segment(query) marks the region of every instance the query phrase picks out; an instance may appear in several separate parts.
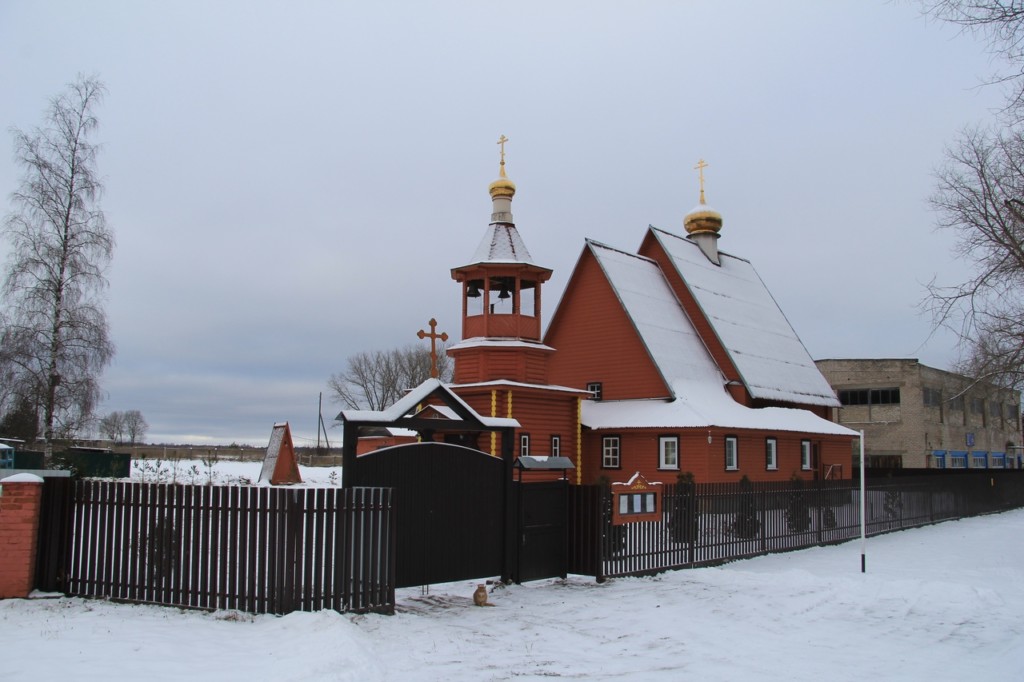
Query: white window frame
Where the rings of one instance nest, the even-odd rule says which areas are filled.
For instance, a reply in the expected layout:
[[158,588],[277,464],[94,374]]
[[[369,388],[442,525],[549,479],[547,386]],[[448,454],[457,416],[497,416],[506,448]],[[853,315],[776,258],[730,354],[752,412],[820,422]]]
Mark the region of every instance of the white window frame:
[[597,401],[601,401],[603,397],[603,382],[588,382],[586,389],[591,395],[591,399]]
[[726,436],[724,440],[725,454],[725,469],[728,471],[734,471],[739,469],[738,464],[738,440],[736,436]]
[[602,439],[602,468],[607,469],[617,469],[621,468],[621,441],[619,436],[604,436]]
[[800,444],[801,452],[801,469],[806,471],[811,469],[811,452],[812,452],[810,440],[801,440]]
[[551,456],[556,457],[560,456],[560,435],[551,435],[551,443],[550,452]]
[[525,456],[530,456],[530,435],[526,433],[520,434],[520,457]]
[[659,469],[664,470],[679,470],[680,463],[679,440],[679,436],[661,436],[659,439]]
[[765,440],[766,448],[766,470],[778,470],[778,459],[777,438],[770,437]]

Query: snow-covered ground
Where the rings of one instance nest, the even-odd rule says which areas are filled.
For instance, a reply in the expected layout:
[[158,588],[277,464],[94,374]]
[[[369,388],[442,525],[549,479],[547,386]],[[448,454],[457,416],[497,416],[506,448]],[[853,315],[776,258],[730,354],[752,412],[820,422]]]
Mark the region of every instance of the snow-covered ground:
[[[139,482],[197,484],[235,485],[239,484],[270,485],[268,480],[258,481],[264,463],[259,461],[168,459],[151,459],[133,459],[130,471],[131,480]],[[300,464],[299,468],[303,486],[340,486],[342,467],[308,467]]]
[[722,566],[598,583],[581,576],[492,589],[490,609],[473,606],[471,582],[400,591],[398,613],[393,616],[300,612],[280,617],[223,612],[207,613],[75,599],[6,600],[0,603],[0,679],[251,681],[256,680],[537,680],[555,677],[591,680],[935,680],[1018,681],[1024,676],[1024,510],[878,536],[867,541],[867,574],[860,573],[860,542],[751,559]]

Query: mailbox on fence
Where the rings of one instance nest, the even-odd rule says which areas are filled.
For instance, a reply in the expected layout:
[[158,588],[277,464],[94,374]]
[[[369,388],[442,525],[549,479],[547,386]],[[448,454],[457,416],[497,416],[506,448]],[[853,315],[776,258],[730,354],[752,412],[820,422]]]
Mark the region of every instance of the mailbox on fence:
[[613,505],[612,523],[617,525],[634,522],[647,521],[655,521],[661,518],[662,488],[662,482],[649,482],[637,471],[626,483],[612,483]]

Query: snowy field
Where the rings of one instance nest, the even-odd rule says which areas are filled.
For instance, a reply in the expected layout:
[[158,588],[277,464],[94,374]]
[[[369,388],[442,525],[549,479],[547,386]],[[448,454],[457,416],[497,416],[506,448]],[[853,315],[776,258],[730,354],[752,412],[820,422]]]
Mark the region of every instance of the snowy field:
[[341,614],[332,612],[298,613],[280,617],[223,612],[207,613],[75,599],[6,600],[0,603],[0,680],[259,680],[535,680],[557,678],[589,680],[926,680],[1019,681],[1024,674],[1024,510],[889,534],[867,540],[867,574],[860,574],[860,542],[741,561],[720,567],[668,573],[648,578],[617,579],[601,585],[580,576],[491,590],[492,609],[472,606],[472,582],[400,591],[397,616]]
[[[197,484],[234,485],[270,485],[268,480],[258,481],[263,465],[262,461],[168,459],[154,459],[133,459],[130,471],[130,479],[137,482]],[[309,467],[299,464],[302,486],[319,487],[335,485],[340,487],[342,467]]]

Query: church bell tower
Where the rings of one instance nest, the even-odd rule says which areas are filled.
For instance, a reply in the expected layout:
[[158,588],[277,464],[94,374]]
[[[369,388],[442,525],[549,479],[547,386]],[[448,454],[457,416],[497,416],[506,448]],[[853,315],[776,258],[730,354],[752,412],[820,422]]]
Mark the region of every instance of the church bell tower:
[[451,270],[451,277],[462,285],[462,341],[448,351],[455,360],[455,384],[503,380],[535,382],[546,380],[547,355],[553,350],[541,343],[541,285],[550,278],[553,270],[535,264],[513,221],[511,203],[517,188],[507,176],[505,168],[505,145],[508,140],[503,134],[498,142],[500,149],[499,177],[488,186],[493,206],[490,224],[469,263]]

